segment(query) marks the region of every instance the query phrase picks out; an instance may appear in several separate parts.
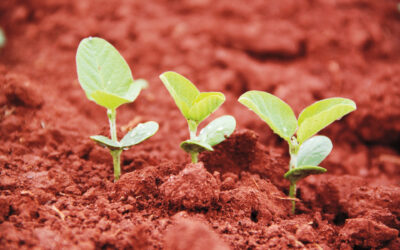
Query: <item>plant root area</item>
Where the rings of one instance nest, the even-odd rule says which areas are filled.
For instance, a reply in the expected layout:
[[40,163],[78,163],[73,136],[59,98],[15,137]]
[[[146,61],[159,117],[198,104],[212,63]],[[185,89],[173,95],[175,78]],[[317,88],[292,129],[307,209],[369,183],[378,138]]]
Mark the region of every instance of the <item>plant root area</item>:
[[[396,1],[352,0],[277,1],[187,0],[178,1],[90,0],[0,0],[0,27],[6,32],[7,44],[0,51],[0,249],[334,249],[400,249],[400,13]],[[303,108],[320,99],[337,96],[351,98],[357,103],[357,110],[320,132],[330,137],[334,146],[332,154],[320,165],[328,170],[327,174],[310,176],[298,183],[296,214],[290,214],[291,201],[288,197],[289,182],[282,177],[289,165],[288,147],[263,121],[236,101],[247,90],[263,90],[278,96],[294,108],[297,115]],[[80,40],[89,36],[98,36],[109,40],[127,60],[135,77],[149,80],[149,88],[143,91],[134,103],[124,105],[116,112],[119,138],[139,123],[153,120],[161,124],[158,134],[122,153],[122,178],[114,183],[111,155],[107,151],[90,140],[88,136],[98,134],[109,135],[106,110],[87,99],[77,80],[75,54]],[[189,137],[186,122],[158,77],[163,71],[176,71],[192,80],[201,91],[222,91],[226,96],[226,102],[207,121],[225,114],[234,115],[237,120],[236,132],[212,151],[200,154],[199,163],[191,165],[189,156],[179,148],[179,143]]]

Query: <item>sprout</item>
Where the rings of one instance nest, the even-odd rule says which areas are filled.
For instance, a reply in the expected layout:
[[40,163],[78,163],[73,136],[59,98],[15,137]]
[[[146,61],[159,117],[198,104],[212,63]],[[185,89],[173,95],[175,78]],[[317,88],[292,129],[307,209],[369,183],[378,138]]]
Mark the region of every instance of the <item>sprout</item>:
[[330,98],[319,101],[309,106],[302,111],[297,119],[289,105],[277,97],[266,92],[258,91],[248,91],[239,98],[239,102],[253,111],[263,120],[269,125],[271,129],[289,144],[290,161],[289,170],[284,176],[290,183],[289,195],[292,199],[292,213],[295,213],[295,207],[296,183],[300,180],[312,174],[317,174],[326,173],[326,169],[317,165],[328,156],[332,149],[332,144],[329,138],[325,136],[313,136],[318,132],[336,120],[353,111],[356,110],[356,105],[352,100],[344,98]]
[[171,95],[183,115],[186,119],[189,127],[190,139],[181,143],[180,147],[191,155],[192,162],[198,162],[198,154],[203,151],[213,151],[212,147],[223,141],[232,134],[236,126],[236,122],[234,118],[228,115],[220,117],[211,122],[197,134],[197,129],[200,123],[221,106],[225,100],[225,96],[219,92],[201,92],[187,79],[178,73],[172,72],[166,72],[160,75],[160,78]]
[[137,97],[142,89],[147,87],[147,82],[143,80],[138,80],[134,81],[129,67],[125,60],[113,46],[103,39],[89,37],[81,41],[78,48],[76,58],[78,77],[81,86],[84,90],[88,99],[107,109],[107,114],[109,119],[111,139],[107,137],[100,135],[91,136],[90,138],[99,144],[109,149],[113,159],[115,181],[119,179],[120,175],[120,156],[122,151],[147,139],[156,133],[158,129],[158,123],[152,121],[140,124],[125,135],[120,142],[118,140],[116,126],[116,109],[123,104],[133,102]]

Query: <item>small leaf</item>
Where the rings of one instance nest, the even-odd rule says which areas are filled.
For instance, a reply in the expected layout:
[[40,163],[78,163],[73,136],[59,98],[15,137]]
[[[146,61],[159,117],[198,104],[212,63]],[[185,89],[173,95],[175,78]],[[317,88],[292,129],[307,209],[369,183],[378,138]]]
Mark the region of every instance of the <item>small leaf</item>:
[[198,152],[199,153],[205,151],[213,151],[213,147],[205,142],[200,141],[191,139],[192,140],[187,140],[182,142],[180,145],[181,148],[188,153],[194,152]]
[[198,124],[205,119],[219,107],[225,101],[225,97],[222,93],[216,92],[205,92],[201,93],[197,96],[189,110],[189,120],[193,120],[194,121]]
[[[109,109],[115,109],[123,103],[126,103],[130,101],[126,99],[113,94],[108,93],[100,90],[96,90],[90,94],[90,99],[95,101],[98,104]],[[139,94],[140,90],[136,93]]]
[[189,119],[189,110],[192,104],[200,93],[196,87],[187,79],[181,75],[175,72],[169,71],[171,72],[166,72],[160,75],[160,78],[169,92],[178,107],[186,119]]
[[288,171],[288,172],[285,173],[284,178],[288,179],[291,183],[295,183],[300,180],[310,175],[317,174],[321,174],[326,172],[328,171],[324,168],[317,166],[301,166],[303,167],[298,167]]
[[89,137],[94,141],[102,146],[110,149],[111,150],[117,150],[122,149],[121,143],[113,141],[107,137],[100,135],[96,135],[94,136]]
[[355,110],[356,110],[356,104],[352,100],[344,98],[329,98],[314,103],[303,110],[299,116],[298,122],[299,126],[297,133],[298,142],[300,144],[336,120],[340,119],[345,115]]
[[[138,95],[141,89],[140,85],[135,84],[129,67],[125,60],[115,48],[104,39],[94,37],[83,39],[79,45],[76,56],[77,69],[79,81],[87,96],[91,100],[108,109],[115,109],[122,104],[134,101]],[[104,100],[106,98],[109,100]]]
[[150,121],[145,123],[141,123],[126,134],[120,142],[121,146],[124,148],[128,148],[134,145],[138,144],[143,141],[154,135],[157,131],[159,127],[158,123],[153,121]]
[[218,144],[223,141],[232,134],[235,129],[236,125],[236,121],[234,117],[229,115],[225,115],[218,118],[209,123],[209,124],[200,131],[199,136],[199,140],[205,142],[211,146],[214,146]]
[[329,155],[331,151],[333,146],[331,141],[328,137],[324,136],[314,136],[303,143],[300,147],[297,158],[297,167],[309,165],[317,166],[320,163]]
[[283,101],[277,97],[273,95],[266,92],[258,91],[248,91],[239,98],[239,102],[254,112],[263,120],[267,123],[274,132],[284,139],[290,143],[290,139],[294,134],[296,130],[297,126],[297,121],[293,111],[288,104]]

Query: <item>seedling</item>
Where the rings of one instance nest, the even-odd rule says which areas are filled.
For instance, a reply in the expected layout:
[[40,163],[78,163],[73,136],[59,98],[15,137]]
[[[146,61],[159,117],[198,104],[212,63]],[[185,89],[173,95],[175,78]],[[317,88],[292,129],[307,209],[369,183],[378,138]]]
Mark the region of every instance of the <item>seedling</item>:
[[197,135],[197,129],[200,123],[221,106],[225,100],[225,96],[219,92],[201,92],[187,79],[181,75],[175,72],[166,72],[160,75],[160,78],[171,95],[183,115],[186,119],[189,127],[190,139],[185,141],[180,144],[181,148],[191,155],[191,159],[193,163],[198,162],[198,153],[205,151],[213,151],[212,147],[223,141],[232,134],[236,126],[236,122],[234,118],[228,115],[222,116],[209,123],[209,124],[200,131],[199,135]]
[[312,174],[319,174],[324,173],[328,170],[317,165],[328,156],[332,149],[332,142],[327,136],[313,136],[318,132],[336,120],[340,119],[345,115],[357,109],[356,105],[352,100],[344,98],[330,98],[318,101],[304,109],[300,114],[297,120],[293,111],[288,104],[277,97],[266,92],[258,91],[248,91],[239,98],[239,102],[254,112],[264,121],[269,125],[271,129],[288,143],[290,156],[289,171],[283,176],[290,181],[289,197],[292,197],[292,213],[295,214],[296,183],[300,180]]
[[89,37],[81,41],[78,48],[76,58],[78,77],[81,86],[84,90],[88,99],[107,109],[107,115],[109,120],[111,139],[107,137],[100,135],[91,136],[90,138],[99,144],[109,149],[113,159],[115,181],[119,179],[120,175],[120,156],[122,152],[154,135],[158,129],[158,123],[152,121],[140,124],[127,133],[119,142],[118,140],[116,126],[116,109],[123,104],[132,102],[136,99],[140,92],[148,84],[143,80],[138,80],[134,81],[132,75],[130,68],[124,59],[112,45],[103,39]]

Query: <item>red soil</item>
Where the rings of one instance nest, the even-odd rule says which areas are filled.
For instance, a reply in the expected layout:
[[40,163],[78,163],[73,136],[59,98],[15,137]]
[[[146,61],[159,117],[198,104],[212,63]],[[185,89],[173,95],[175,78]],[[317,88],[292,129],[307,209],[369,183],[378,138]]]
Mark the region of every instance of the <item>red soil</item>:
[[[0,25],[6,32],[8,43],[0,52],[0,249],[205,249],[302,249],[366,249],[371,248],[400,249],[400,63],[400,16],[396,1],[339,0],[335,1],[260,0],[246,1],[219,0],[141,1],[1,0],[0,5]],[[334,96],[348,97],[356,101],[358,110],[323,131],[334,143],[333,153],[320,165],[328,169],[328,174],[311,176],[300,182],[296,215],[289,215],[290,203],[287,199],[288,183],[282,177],[288,166],[287,146],[259,119],[236,101],[240,94],[253,89],[268,91],[284,99],[298,112],[313,101]],[[100,36],[114,44],[130,64],[135,77],[148,79],[151,85],[134,103],[122,106],[117,112],[121,135],[139,122],[154,120],[161,125],[155,137],[123,153],[122,178],[114,185],[111,158],[107,151],[90,141],[89,135],[108,132],[105,110],[87,100],[77,81],[74,58],[78,42],[86,36]],[[188,136],[186,123],[158,78],[159,74],[167,70],[174,70],[188,77],[203,91],[223,91],[228,99],[212,118],[225,114],[235,115],[238,123],[237,132],[210,153],[202,153],[199,164],[188,164],[189,158],[177,145]]]

